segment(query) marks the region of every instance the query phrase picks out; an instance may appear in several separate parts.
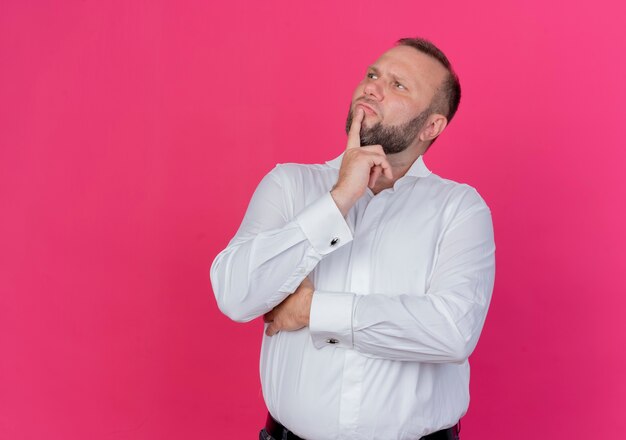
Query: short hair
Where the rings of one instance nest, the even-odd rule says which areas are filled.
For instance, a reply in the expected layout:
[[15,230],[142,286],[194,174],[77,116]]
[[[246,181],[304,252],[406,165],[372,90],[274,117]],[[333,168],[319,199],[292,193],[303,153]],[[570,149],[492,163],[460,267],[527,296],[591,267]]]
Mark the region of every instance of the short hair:
[[421,52],[439,61],[446,69],[448,74],[441,87],[433,99],[432,108],[433,111],[444,115],[450,123],[458,108],[461,96],[461,89],[459,79],[446,55],[437,47],[431,42],[422,38],[417,37],[415,38],[403,38],[397,41],[396,45],[412,47]]

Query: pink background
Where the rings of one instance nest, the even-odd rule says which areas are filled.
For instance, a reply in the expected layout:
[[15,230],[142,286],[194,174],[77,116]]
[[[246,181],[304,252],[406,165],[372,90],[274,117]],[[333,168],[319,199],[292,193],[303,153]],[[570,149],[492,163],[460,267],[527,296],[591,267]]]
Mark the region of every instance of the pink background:
[[58,2],[2,0],[0,12],[0,439],[255,439],[265,416],[257,373],[262,323],[235,324],[219,314],[209,284],[209,263],[235,233],[256,183],[278,162],[320,162],[337,156],[345,145],[344,123],[351,93],[368,64],[399,37],[419,35],[431,38],[451,57],[461,78],[464,92],[458,116],[425,158],[433,172],[475,186],[491,206],[496,230],[498,269],[494,297],[483,336],[472,358],[472,403],[463,423],[463,439],[620,438],[625,432],[625,240],[624,130],[626,11],[623,1],[549,2],[536,0],[456,2],[292,1],[68,1]]

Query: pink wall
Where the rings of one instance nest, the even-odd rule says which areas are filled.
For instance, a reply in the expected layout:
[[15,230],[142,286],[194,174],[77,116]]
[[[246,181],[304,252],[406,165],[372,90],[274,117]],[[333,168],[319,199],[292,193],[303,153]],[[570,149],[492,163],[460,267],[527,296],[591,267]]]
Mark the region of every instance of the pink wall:
[[429,2],[317,1],[313,2],[233,0],[216,5],[205,1],[1,1],[0,6],[0,439],[159,439],[254,438],[264,418],[257,363],[262,323],[234,324],[219,314],[209,286],[209,264],[234,233],[257,181],[277,162],[319,162],[336,156],[345,145],[344,122],[351,93],[368,63],[400,36],[423,35],[436,41],[454,61],[465,91],[457,118],[428,154],[425,161],[438,174],[475,185],[492,208],[496,230],[498,269],[494,298],[483,336],[472,359],[472,406],[463,423],[464,439],[607,438],[625,429],[626,309],[624,139],[626,8],[621,1],[547,2],[538,0]]

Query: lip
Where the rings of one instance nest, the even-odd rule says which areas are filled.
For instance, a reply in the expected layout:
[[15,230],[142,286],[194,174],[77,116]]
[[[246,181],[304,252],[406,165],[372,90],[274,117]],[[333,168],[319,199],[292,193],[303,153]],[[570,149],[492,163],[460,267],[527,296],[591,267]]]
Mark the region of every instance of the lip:
[[366,112],[371,114],[378,115],[378,112],[370,105],[366,103],[361,101],[356,103],[356,106],[361,106]]

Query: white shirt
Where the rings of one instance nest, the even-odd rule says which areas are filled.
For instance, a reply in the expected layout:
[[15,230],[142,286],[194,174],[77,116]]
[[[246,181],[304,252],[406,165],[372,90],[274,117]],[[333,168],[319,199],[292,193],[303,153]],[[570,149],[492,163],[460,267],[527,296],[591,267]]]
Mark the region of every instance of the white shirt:
[[369,189],[343,219],[329,192],[337,180],[342,156],[325,164],[309,165],[290,164],[278,165],[259,183],[238,232],[224,251],[216,257],[211,268],[212,285],[220,310],[236,321],[249,321],[269,311],[296,289],[307,274],[315,286],[309,327],[294,332],[282,331],[273,337],[263,336],[260,369],[264,399],[272,416],[300,437],[313,440],[350,439],[418,439],[422,436],[453,425],[465,414],[469,403],[469,356],[476,344],[486,316],[494,282],[495,264],[492,222],[488,206],[473,188],[431,174],[420,157],[394,186],[375,195]]

